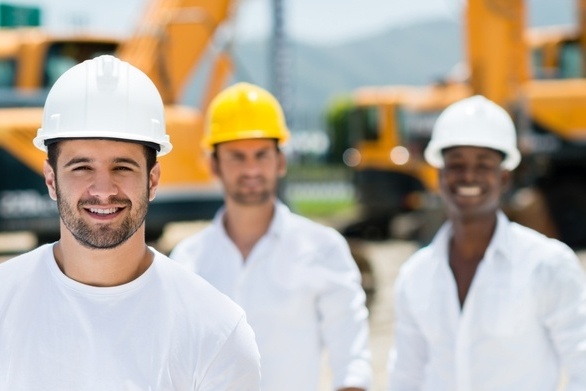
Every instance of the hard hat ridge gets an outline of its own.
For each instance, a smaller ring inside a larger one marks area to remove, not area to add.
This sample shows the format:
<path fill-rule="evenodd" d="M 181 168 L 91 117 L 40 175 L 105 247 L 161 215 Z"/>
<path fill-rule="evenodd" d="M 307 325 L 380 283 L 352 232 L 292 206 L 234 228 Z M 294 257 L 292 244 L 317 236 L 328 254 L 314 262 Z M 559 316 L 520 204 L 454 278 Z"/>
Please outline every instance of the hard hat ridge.
<path fill-rule="evenodd" d="M 517 145 L 515 127 L 511 117 L 502 107 L 480 95 L 476 95 L 459 101 L 447 107 L 440 115 L 434 125 L 431 139 L 423 155 L 429 164 L 440 169 L 444 166 L 442 151 L 447 148 L 458 146 L 473 146 L 490 148 L 502 152 L 505 156 L 501 166 L 508 170 L 512 170 L 518 166 L 521 158 Z"/>
<path fill-rule="evenodd" d="M 137 142 L 150 146 L 154 146 L 160 156 L 167 154 L 173 148 L 165 129 L 164 106 L 160 95 L 154 84 L 142 71 L 128 63 L 109 55 L 103 55 L 76 65 L 64 73 L 55 83 L 48 94 L 43 113 L 43 123 L 32 143 L 38 148 L 46 152 L 46 145 L 63 139 L 100 138 Z"/>
<path fill-rule="evenodd" d="M 97 64 L 96 76 L 98 88 L 104 90 L 114 90 L 120 78 L 119 71 L 120 73 L 120 63 L 113 61 L 98 61 Z M 104 57 L 104 59 L 109 59 L 108 57 Z"/>

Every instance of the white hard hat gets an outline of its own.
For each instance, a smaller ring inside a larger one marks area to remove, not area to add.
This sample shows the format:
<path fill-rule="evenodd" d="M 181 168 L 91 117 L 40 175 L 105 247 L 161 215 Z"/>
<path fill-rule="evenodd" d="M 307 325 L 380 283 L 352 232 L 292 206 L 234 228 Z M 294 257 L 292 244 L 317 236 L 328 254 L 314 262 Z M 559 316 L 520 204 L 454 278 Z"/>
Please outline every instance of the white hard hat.
<path fill-rule="evenodd" d="M 442 153 L 444 149 L 456 146 L 473 146 L 489 148 L 503 152 L 505 157 L 501 165 L 504 169 L 511 170 L 517 167 L 521 159 L 520 153 L 517 147 L 515 127 L 509 114 L 500 106 L 480 95 L 476 95 L 459 101 L 446 108 L 440 115 L 434 125 L 431 139 L 424 153 L 426 161 L 431 165 L 438 168 L 442 168 L 444 164 Z"/>
<path fill-rule="evenodd" d="M 158 157 L 167 154 L 172 148 L 165 127 L 164 107 L 160 94 L 152 81 L 139 69 L 110 55 L 103 55 L 74 66 L 64 73 L 55 83 L 48 94 L 44 108 L 42 126 L 33 142 L 36 147 L 46 152 L 48 142 L 72 138 L 102 138 L 135 141 L 158 148 Z"/>

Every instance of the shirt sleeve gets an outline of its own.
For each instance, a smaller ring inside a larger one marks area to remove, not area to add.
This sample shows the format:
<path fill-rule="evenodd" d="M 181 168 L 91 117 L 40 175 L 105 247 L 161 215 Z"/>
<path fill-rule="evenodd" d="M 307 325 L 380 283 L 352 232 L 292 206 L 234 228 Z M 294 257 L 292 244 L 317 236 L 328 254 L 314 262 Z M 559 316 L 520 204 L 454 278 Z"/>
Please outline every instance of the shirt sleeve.
<path fill-rule="evenodd" d="M 201 383 L 195 385 L 194 391 L 260 391 L 260 357 L 253 332 L 243 316 L 232 333 L 226 341 L 206 371 Z"/>
<path fill-rule="evenodd" d="M 567 379 L 565 391 L 575 391 L 586 390 L 586 275 L 576 256 L 568 249 L 567 256 L 560 256 L 557 262 L 547 263 L 537 270 L 537 284 L 535 288 L 541 296 L 541 316 L 554 344 L 567 375 Z"/>
<path fill-rule="evenodd" d="M 328 248 L 320 254 L 320 276 L 325 284 L 317 303 L 320 320 L 320 331 L 328 352 L 333 380 L 334 389 L 349 387 L 368 389 L 372 381 L 371 353 L 369 347 L 369 336 L 368 313 L 365 302 L 366 296 L 361 284 L 361 278 L 360 273 L 344 238 L 340 237 L 338 242 Z"/>
<path fill-rule="evenodd" d="M 424 374 L 424 370 L 427 360 L 427 345 L 424 337 L 413 316 L 407 299 L 405 293 L 405 286 L 406 282 L 403 274 L 401 272 L 396 280 L 394 292 L 395 328 L 394 346 L 391 350 L 389 358 L 389 374 L 388 391 L 417 391 L 422 389 Z"/>

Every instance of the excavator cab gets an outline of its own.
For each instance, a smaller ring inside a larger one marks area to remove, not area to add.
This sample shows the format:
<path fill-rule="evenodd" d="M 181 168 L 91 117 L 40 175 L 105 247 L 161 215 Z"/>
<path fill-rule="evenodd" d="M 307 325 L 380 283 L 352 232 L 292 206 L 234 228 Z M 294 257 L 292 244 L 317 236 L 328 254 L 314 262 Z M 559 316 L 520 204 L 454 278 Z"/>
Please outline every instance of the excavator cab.
<path fill-rule="evenodd" d="M 49 89 L 63 72 L 78 63 L 102 54 L 112 54 L 117 49 L 118 41 L 108 37 L 98 37 L 78 36 L 63 38 L 52 36 L 37 28 L 23 29 L 0 30 L 0 107 L 42 107 Z"/>
<path fill-rule="evenodd" d="M 341 158 L 353 171 L 354 186 L 360 211 L 358 218 L 342 230 L 346 236 L 373 239 L 384 239 L 390 237 L 416 239 L 423 243 L 428 241 L 443 219 L 437 192 L 437 170 L 429 165 L 423 158 L 423 152 L 429 141 L 435 120 L 447 105 L 470 95 L 469 87 L 460 83 L 448 83 L 427 87 L 411 87 L 403 86 L 362 88 L 355 92 L 344 116 L 338 114 L 333 145 L 341 144 L 335 138 L 344 137 L 346 141 L 346 150 Z M 427 222 L 422 224 L 421 214 L 425 211 Z M 429 221 L 431 215 L 430 210 L 436 211 L 434 221 Z"/>
<path fill-rule="evenodd" d="M 142 70 L 153 80 L 163 98 L 167 131 L 174 146 L 172 153 L 160 159 L 163 174 L 155 200 L 150 205 L 146 223 L 147 241 L 154 241 L 160 237 L 169 222 L 210 219 L 223 202 L 222 189 L 207 166 L 207 156 L 201 146 L 201 139 L 204 131 L 202 113 L 206 108 L 205 104 L 222 88 L 231 70 L 231 62 L 228 54 L 217 55 L 207 81 L 204 104 L 196 108 L 181 103 L 182 96 L 193 74 L 209 49 L 217 29 L 230 19 L 236 2 L 229 0 L 149 0 L 145 5 L 145 12 L 132 35 L 124 39 L 84 34 L 52 35 L 42 28 L 28 28 L 0 29 L 0 165 L 4 173 L 0 185 L 0 232 L 28 231 L 33 233 L 41 243 L 57 239 L 59 234 L 59 218 L 55 202 L 50 199 L 43 178 L 43 163 L 47 156 L 33 146 L 32 141 L 42 121 L 42 108 L 49 88 L 65 70 L 82 61 L 103 54 L 112 54 Z"/>
<path fill-rule="evenodd" d="M 3 169 L 3 177 L 0 183 L 0 231 L 12 232 L 30 230 L 32 226 L 40 243 L 55 240 L 59 229 L 57 207 L 48 195 L 42 174 L 42 166 L 45 156 L 33 146 L 32 141 L 41 122 L 42 110 L 48 91 L 59 76 L 73 65 L 101 54 L 114 53 L 119 43 L 111 38 L 88 37 L 84 36 L 62 38 L 51 36 L 38 29 L 0 30 L 0 164 Z"/>
<path fill-rule="evenodd" d="M 577 32 L 573 29 L 559 27 L 551 28 L 534 29 L 529 31 L 526 36 L 527 44 L 530 51 L 530 64 L 532 73 L 534 78 L 539 80 L 556 79 L 571 79 L 584 77 L 584 61 L 582 51 L 582 47 Z"/>

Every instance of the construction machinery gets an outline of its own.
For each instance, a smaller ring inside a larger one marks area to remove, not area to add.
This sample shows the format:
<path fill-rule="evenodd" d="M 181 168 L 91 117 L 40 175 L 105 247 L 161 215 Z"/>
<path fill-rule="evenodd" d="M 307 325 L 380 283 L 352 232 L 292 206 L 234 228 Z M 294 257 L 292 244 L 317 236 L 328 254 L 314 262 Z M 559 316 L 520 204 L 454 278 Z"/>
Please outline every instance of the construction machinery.
<path fill-rule="evenodd" d="M 0 162 L 3 174 L 0 183 L 0 232 L 32 231 L 42 243 L 58 238 L 59 220 L 56 204 L 49 198 L 42 174 L 43 161 L 47 157 L 33 146 L 32 141 L 41 123 L 42 107 L 48 90 L 56 79 L 71 66 L 100 54 L 113 54 L 139 68 L 152 79 L 163 97 L 167 129 L 174 147 L 172 153 L 160 159 L 163 174 L 156 198 L 151 204 L 147 218 L 147 239 L 151 240 L 159 237 L 168 222 L 211 218 L 222 202 L 221 189 L 209 170 L 204 152 L 200 145 L 203 132 L 202 112 L 209 101 L 222 87 L 231 70 L 229 56 L 225 53 L 211 53 L 210 47 L 218 29 L 230 21 L 236 2 L 228 0 L 151 0 L 134 33 L 125 39 L 78 34 L 63 36 L 53 35 L 41 28 L 0 29 Z M 199 108 L 180 104 L 184 91 L 199 63 L 212 57 L 208 81 Z"/>
<path fill-rule="evenodd" d="M 515 170 L 513 187 L 504 199 L 504 209 L 512 219 L 559 239 L 574 247 L 586 247 L 586 228 L 582 223 L 586 215 L 586 24 L 586 0 L 577 0 L 579 22 L 577 27 L 528 29 L 526 25 L 526 0 L 468 0 L 465 5 L 463 33 L 466 41 L 465 77 L 448 79 L 426 87 L 400 86 L 362 88 L 354 92 L 351 105 L 347 107 L 346 124 L 338 122 L 336 131 L 345 125 L 348 138 L 348 161 L 354 167 L 359 204 L 362 209 L 361 219 L 344 229 L 349 236 L 384 236 L 399 216 L 417 216 L 410 232 L 425 243 L 442 220 L 436 190 L 435 174 L 423 159 L 422 152 L 428 141 L 434 121 L 443 108 L 457 100 L 476 94 L 483 95 L 505 108 L 515 120 L 523 163 Z"/>

